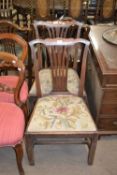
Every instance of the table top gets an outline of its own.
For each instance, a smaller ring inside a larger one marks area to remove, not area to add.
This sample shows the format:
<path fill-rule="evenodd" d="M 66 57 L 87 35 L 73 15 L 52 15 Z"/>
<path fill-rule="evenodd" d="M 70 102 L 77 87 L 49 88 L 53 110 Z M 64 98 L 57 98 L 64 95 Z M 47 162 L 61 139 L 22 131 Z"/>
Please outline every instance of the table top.
<path fill-rule="evenodd" d="M 111 28 L 109 29 L 116 27 L 117 27 L 117 26 L 112 25 L 114 26 L 102 25 L 103 26 L 94 25 L 96 26 L 91 26 L 91 30 L 89 36 L 91 43 L 92 46 L 95 54 L 96 56 L 97 61 L 100 67 L 102 74 L 116 74 L 117 76 L 117 45 L 112 45 L 114 44 L 109 43 L 103 39 L 103 32 L 108 29 Z"/>

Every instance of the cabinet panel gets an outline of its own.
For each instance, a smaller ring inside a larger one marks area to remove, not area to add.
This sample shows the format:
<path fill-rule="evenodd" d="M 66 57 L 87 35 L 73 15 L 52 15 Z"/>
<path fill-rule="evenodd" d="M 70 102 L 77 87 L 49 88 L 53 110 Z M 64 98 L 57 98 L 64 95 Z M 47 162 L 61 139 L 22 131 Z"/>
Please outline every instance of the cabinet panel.
<path fill-rule="evenodd" d="M 115 114 L 117 114 L 117 104 L 103 104 L 101 105 L 100 114 L 110 115 Z"/>

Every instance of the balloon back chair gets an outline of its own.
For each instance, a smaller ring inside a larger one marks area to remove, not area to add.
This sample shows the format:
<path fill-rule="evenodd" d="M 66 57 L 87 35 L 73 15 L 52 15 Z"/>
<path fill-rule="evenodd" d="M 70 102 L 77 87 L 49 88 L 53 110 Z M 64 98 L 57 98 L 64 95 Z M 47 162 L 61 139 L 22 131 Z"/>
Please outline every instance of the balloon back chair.
<path fill-rule="evenodd" d="M 12 33 L 0 33 L 0 51 L 5 51 L 6 53 L 10 53 L 17 56 L 17 59 L 22 61 L 24 63 L 26 61 L 28 48 L 27 42 L 21 37 L 19 35 Z M 11 74 L 10 76 L 9 73 L 6 68 L 6 72 L 7 76 L 4 76 L 1 72 L 0 77 L 0 83 L 6 84 L 8 86 L 12 86 L 12 87 L 16 85 L 17 81 L 17 75 Z M 20 98 L 23 103 L 22 107 L 26 114 L 27 112 L 27 106 L 28 88 L 27 83 L 25 80 L 24 83 L 21 89 Z M 12 95 L 11 94 L 3 93 L 1 91 L 0 96 L 0 102 L 7 102 L 14 103 L 14 99 Z"/>
<path fill-rule="evenodd" d="M 86 65 L 89 46 L 89 41 L 84 39 L 68 39 L 57 38 L 53 39 L 44 39 L 46 40 L 38 39 L 34 40 L 29 43 L 31 49 L 32 57 L 34 61 L 34 65 L 36 84 L 36 92 L 37 100 L 35 105 L 29 122 L 26 131 L 26 148 L 28 156 L 29 162 L 32 166 L 34 164 L 33 149 L 35 144 L 47 144 L 70 143 L 81 143 L 88 144 L 89 149 L 88 162 L 90 164 L 92 164 L 96 147 L 97 137 L 97 130 L 84 98 L 84 89 L 85 79 Z M 82 58 L 82 65 L 81 69 L 80 76 L 78 76 L 77 71 L 77 60 Z M 71 66 L 71 58 L 73 63 Z M 81 53 L 81 48 L 84 50 Z M 47 57 L 44 56 L 46 53 Z M 81 139 L 80 142 L 77 140 Z M 45 50 L 45 53 L 42 51 Z M 78 47 L 82 45 L 82 47 Z"/>
<path fill-rule="evenodd" d="M 18 76 L 16 77 L 17 81 L 17 82 L 13 88 L 12 84 L 12 80 L 11 78 L 10 85 L 9 87 L 9 82 L 6 75 L 5 81 L 3 83 L 1 80 L 3 78 L 0 78 L 0 143 L 0 147 L 11 147 L 15 150 L 18 168 L 19 169 L 19 173 L 20 175 L 24 175 L 24 171 L 22 166 L 23 150 L 22 143 L 25 125 L 25 117 L 23 112 L 20 107 L 23 105 L 21 100 L 20 99 L 20 91 L 24 81 L 24 78 L 25 68 L 22 62 L 18 60 L 16 56 L 9 53 L 4 52 L 0 52 L 0 71 L 4 72 L 6 69 L 10 71 L 16 71 L 18 72 Z M 3 99 L 1 100 L 2 97 L 4 98 L 5 95 L 9 99 L 11 96 L 14 100 L 14 103 L 4 102 L 4 100 Z M 3 95 L 1 98 L 1 94 L 4 94 L 4 96 Z M 8 95 L 9 93 L 9 97 Z"/>
<path fill-rule="evenodd" d="M 33 33 L 31 28 L 25 27 L 20 27 L 19 25 L 15 24 L 12 22 L 8 20 L 0 20 L 0 33 L 10 33 L 19 35 L 19 36 L 12 37 L 14 38 L 18 37 L 18 39 L 20 35 L 20 38 L 21 39 L 14 40 L 12 39 L 9 43 L 10 38 L 6 38 L 5 44 L 4 46 L 4 41 L 2 40 L 0 46 L 2 43 L 2 50 L 3 50 L 7 51 L 11 53 L 11 52 L 19 57 L 24 61 L 25 61 L 27 76 L 28 80 L 28 84 L 29 88 L 31 86 L 30 83 L 31 85 L 30 78 L 30 68 L 31 70 L 30 61 L 30 54 L 27 52 L 29 52 L 28 45 L 26 42 L 27 40 L 27 42 L 31 40 L 33 36 Z M 17 44 L 12 44 L 12 42 L 14 42 Z M 7 42 L 8 40 L 8 44 Z M 3 41 L 3 44 L 2 42 Z"/>

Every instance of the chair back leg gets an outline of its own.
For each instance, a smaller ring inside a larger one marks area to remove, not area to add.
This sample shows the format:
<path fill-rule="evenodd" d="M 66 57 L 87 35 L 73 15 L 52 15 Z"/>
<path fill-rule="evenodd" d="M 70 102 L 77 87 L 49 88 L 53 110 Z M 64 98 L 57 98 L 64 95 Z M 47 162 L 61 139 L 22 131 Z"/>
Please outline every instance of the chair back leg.
<path fill-rule="evenodd" d="M 29 162 L 29 164 L 33 166 L 35 164 L 34 159 L 34 145 L 33 140 L 31 136 L 26 135 L 25 139 L 26 143 L 25 141 L 26 146 L 26 150 Z"/>

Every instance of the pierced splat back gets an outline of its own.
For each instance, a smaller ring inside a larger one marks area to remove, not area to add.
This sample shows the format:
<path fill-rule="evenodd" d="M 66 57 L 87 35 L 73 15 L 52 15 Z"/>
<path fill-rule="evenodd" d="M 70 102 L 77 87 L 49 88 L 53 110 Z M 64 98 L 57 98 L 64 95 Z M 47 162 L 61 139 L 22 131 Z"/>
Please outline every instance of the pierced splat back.
<path fill-rule="evenodd" d="M 68 38 L 72 37 L 76 38 L 80 37 L 82 26 L 83 28 L 83 24 L 74 20 L 68 21 L 61 20 L 51 21 L 37 21 L 35 20 L 33 24 L 35 31 L 36 38 L 42 38 L 40 39 L 51 38 L 55 38 L 59 37 L 64 38 Z"/>

